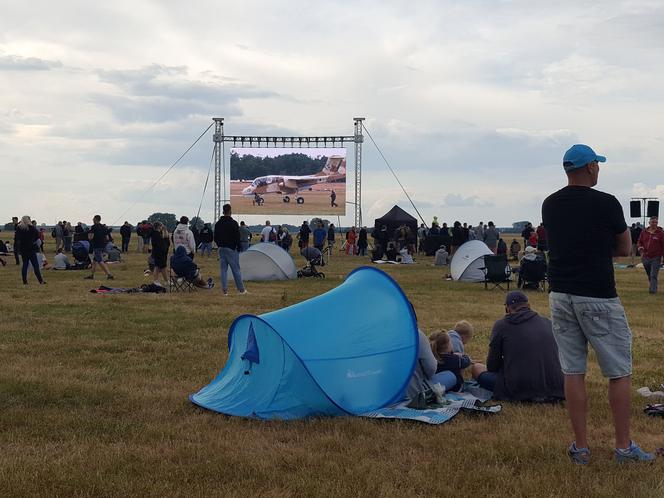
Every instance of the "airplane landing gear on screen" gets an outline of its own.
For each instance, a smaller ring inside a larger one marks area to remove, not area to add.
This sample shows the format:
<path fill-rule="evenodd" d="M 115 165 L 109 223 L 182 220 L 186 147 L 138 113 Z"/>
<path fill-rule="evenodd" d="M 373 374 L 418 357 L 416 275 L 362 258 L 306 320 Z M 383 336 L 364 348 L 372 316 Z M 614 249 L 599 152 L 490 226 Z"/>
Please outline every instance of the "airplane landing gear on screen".
<path fill-rule="evenodd" d="M 290 197 L 286 195 L 286 196 L 283 197 L 283 202 L 285 203 L 289 203 L 291 199 L 290 198 Z"/>
<path fill-rule="evenodd" d="M 297 204 L 303 204 L 304 202 L 304 198 L 302 197 L 297 197 L 296 200 Z"/>

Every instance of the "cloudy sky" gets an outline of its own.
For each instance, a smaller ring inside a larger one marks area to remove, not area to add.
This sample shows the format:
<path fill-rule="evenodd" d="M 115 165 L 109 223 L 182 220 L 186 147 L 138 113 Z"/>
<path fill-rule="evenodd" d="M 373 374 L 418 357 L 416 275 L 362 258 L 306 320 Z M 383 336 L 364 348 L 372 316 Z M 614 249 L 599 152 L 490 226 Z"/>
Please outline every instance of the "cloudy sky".
<path fill-rule="evenodd" d="M 560 159 L 571 143 L 587 143 L 608 157 L 597 188 L 616 194 L 626 207 L 630 196 L 664 196 L 664 63 L 664 3 L 659 0 L 547 1 L 470 0 L 436 1 L 202 1 L 0 1 L 0 192 L 3 221 L 27 213 L 41 222 L 89 220 L 96 212 L 108 223 L 138 220 L 157 210 L 192 216 L 198 209 L 212 153 L 211 132 L 155 188 L 149 188 L 210 123 L 213 116 L 225 117 L 227 135 L 352 135 L 353 117 L 360 116 L 426 219 L 476 221 L 493 219 L 501 227 L 523 219 L 538 221 L 542 198 L 565 183 Z M 407 200 L 369 139 L 364 144 L 363 213 L 367 225 L 397 202 L 407 208 Z M 212 191 L 204 197 L 201 217 L 212 219 Z M 297 223 L 298 219 L 285 217 L 272 221 Z"/>

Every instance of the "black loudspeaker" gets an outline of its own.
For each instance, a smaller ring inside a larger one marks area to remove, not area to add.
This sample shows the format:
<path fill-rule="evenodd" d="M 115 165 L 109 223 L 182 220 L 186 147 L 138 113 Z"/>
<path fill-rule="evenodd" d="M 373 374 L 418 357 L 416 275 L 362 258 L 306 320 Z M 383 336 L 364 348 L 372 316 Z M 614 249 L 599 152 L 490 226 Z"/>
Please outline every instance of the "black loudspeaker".
<path fill-rule="evenodd" d="M 647 214 L 648 218 L 653 216 L 658 217 L 659 207 L 659 201 L 648 201 L 647 206 Z"/>
<path fill-rule="evenodd" d="M 630 201 L 630 217 L 635 218 L 640 218 L 641 216 L 641 201 L 637 200 L 634 200 Z"/>

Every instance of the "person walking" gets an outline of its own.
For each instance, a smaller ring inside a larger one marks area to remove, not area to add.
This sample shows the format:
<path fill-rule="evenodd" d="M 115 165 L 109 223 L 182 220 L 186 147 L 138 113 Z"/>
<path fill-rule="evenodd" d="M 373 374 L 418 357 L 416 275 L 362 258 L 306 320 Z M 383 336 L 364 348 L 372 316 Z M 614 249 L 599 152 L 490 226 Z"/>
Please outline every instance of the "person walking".
<path fill-rule="evenodd" d="M 121 250 L 124 254 L 129 251 L 129 245 L 131 237 L 132 230 L 132 226 L 126 220 L 120 229 L 120 232 L 122 241 Z"/>
<path fill-rule="evenodd" d="M 333 208 L 338 206 L 336 202 L 336 198 L 337 196 L 334 190 L 331 190 L 330 196 L 331 206 Z"/>
<path fill-rule="evenodd" d="M 28 284 L 27 276 L 28 270 L 28 266 L 31 265 L 34 273 L 40 284 L 45 284 L 40 271 L 40 263 L 37 254 L 39 250 L 38 246 L 39 234 L 37 230 L 32 223 L 30 217 L 26 215 L 22 217 L 20 222 L 17 223 L 15 235 L 15 247 L 18 245 L 22 261 L 22 268 L 21 275 L 24 286 Z"/>
<path fill-rule="evenodd" d="M 93 253 L 93 257 L 90 275 L 83 278 L 93 280 L 97 265 L 100 266 L 110 281 L 114 278 L 103 259 L 103 255 L 106 245 L 109 240 L 109 231 L 105 224 L 101 224 L 101 216 L 96 214 L 93 218 L 93 223 L 88 232 L 88 239 L 91 245 Z"/>
<path fill-rule="evenodd" d="M 547 230 L 549 250 L 549 266 L 548 275 L 551 292 L 549 298 L 554 336 L 559 350 L 567 408 L 575 438 L 566 452 L 573 463 L 588 464 L 591 455 L 587 437 L 587 424 L 588 400 L 585 381 L 588 342 L 594 350 L 603 376 L 608 378 L 608 397 L 613 419 L 615 438 L 614 458 L 618 463 L 649 461 L 654 460 L 655 456 L 642 450 L 630 437 L 630 407 L 632 360 L 631 352 L 632 336 L 624 310 L 616 291 L 612 256 L 628 256 L 631 240 L 621 205 L 613 195 L 593 189 L 598 180 L 600 162 L 605 162 L 606 158 L 598 155 L 587 145 L 577 144 L 567 150 L 562 160 L 568 182 L 567 186 L 547 197 L 542 204 L 542 221 Z M 573 220 L 593 220 L 589 225 Z"/>
<path fill-rule="evenodd" d="M 328 257 L 332 255 L 335 243 L 335 227 L 333 223 L 328 224 L 327 237 L 328 250 L 330 252 L 328 253 Z"/>
<path fill-rule="evenodd" d="M 220 265 L 222 289 L 224 295 L 228 295 L 228 267 L 230 266 L 237 289 L 240 294 L 247 294 L 242 280 L 241 271 L 239 263 L 240 233 L 239 227 L 236 221 L 231 217 L 232 211 L 230 204 L 225 204 L 222 211 L 224 215 L 216 222 L 214 230 L 214 239 L 218 247 Z"/>
<path fill-rule="evenodd" d="M 664 254 L 664 230 L 658 226 L 658 216 L 652 216 L 649 221 L 649 225 L 646 229 L 641 231 L 637 245 L 649 282 L 649 293 L 653 294 L 657 293 L 658 287 L 658 274 Z"/>

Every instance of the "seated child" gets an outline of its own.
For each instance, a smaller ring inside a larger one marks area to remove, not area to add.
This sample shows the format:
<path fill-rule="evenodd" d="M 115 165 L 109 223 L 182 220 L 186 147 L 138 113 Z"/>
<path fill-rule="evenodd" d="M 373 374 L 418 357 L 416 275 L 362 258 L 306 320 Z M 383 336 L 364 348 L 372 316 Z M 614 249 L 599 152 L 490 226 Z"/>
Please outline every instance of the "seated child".
<path fill-rule="evenodd" d="M 399 252 L 399 256 L 397 258 L 398 261 L 403 264 L 413 264 L 414 260 L 407 247 L 404 246 Z"/>
<path fill-rule="evenodd" d="M 436 373 L 431 379 L 432 384 L 439 383 L 444 386 L 447 391 L 458 391 L 462 386 L 464 381 L 461 371 L 471 365 L 471 361 L 469 357 L 465 355 L 453 353 L 452 348 L 452 344 L 449 334 L 444 331 L 433 332 L 429 339 L 432 351 L 438 363 Z"/>
<path fill-rule="evenodd" d="M 453 353 L 465 354 L 465 344 L 471 341 L 474 333 L 473 327 L 467 320 L 461 320 L 455 324 L 452 330 L 448 331 L 452 344 Z"/>

